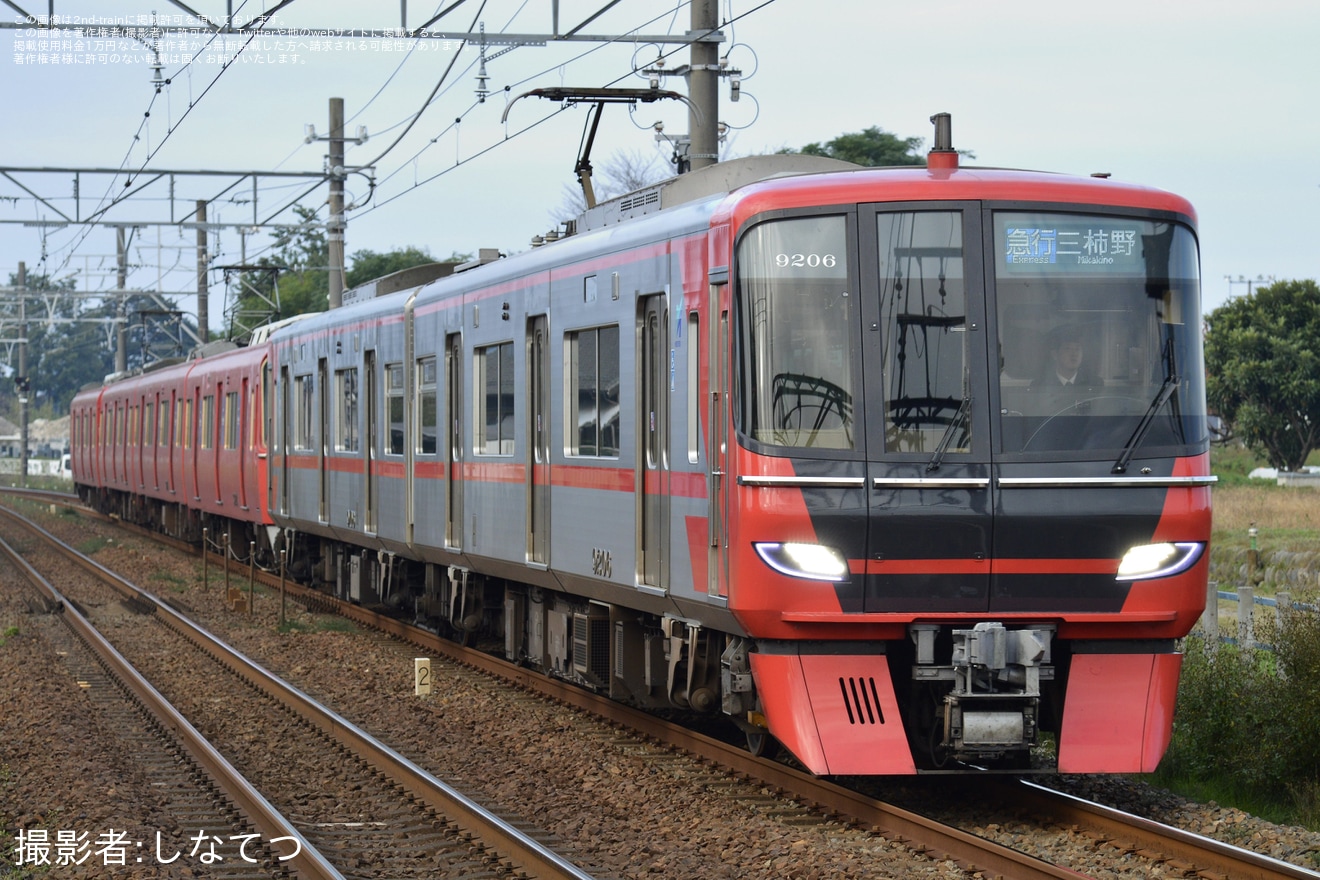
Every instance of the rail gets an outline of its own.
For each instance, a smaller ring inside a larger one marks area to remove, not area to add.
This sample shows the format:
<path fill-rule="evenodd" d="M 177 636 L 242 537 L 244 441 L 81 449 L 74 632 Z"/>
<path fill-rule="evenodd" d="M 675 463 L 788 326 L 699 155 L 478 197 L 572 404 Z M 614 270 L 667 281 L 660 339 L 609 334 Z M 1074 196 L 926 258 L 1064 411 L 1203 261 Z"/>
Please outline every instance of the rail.
<path fill-rule="evenodd" d="M 125 596 L 131 596 L 151 606 L 164 623 L 259 691 L 297 714 L 302 720 L 360 757 L 418 801 L 424 803 L 503 854 L 525 872 L 549 880 L 593 880 L 592 876 L 510 823 L 491 812 L 363 730 L 220 641 L 158 597 L 142 591 L 110 569 L 73 550 L 41 526 L 14 511 L 0 507 L 0 516 L 8 517 Z M 227 789 L 258 827 L 262 827 L 271 838 L 297 833 L 276 824 L 282 817 L 268 819 L 258 810 L 267 803 L 254 788 L 248 798 Z M 340 877 L 327 861 L 324 866 L 310 864 L 309 859 L 322 857 L 298 834 L 302 849 L 297 861 L 291 862 L 303 877 Z M 48 583 L 43 589 L 52 601 L 62 605 L 68 618 L 81 622 L 89 632 L 93 629 Z M 181 715 L 161 722 L 194 734 L 203 747 L 214 751 Z M 230 767 L 217 752 L 209 764 L 209 755 L 196 759 L 208 770 Z"/>

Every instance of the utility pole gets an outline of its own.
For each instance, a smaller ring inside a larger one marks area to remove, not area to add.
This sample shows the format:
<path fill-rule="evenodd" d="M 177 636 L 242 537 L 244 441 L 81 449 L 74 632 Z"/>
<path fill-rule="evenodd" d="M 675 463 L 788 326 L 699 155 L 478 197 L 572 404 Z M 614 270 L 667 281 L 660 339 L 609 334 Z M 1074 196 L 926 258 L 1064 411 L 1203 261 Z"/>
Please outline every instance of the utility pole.
<path fill-rule="evenodd" d="M 1247 297 L 1251 296 L 1253 286 L 1273 283 L 1275 279 L 1273 275 L 1267 276 L 1259 274 L 1253 279 L 1240 275 L 1235 278 L 1230 275 L 1225 275 L 1224 278 L 1229 285 L 1230 289 L 1230 296 L 1232 296 L 1233 286 L 1237 284 L 1245 284 L 1247 288 Z"/>
<path fill-rule="evenodd" d="M 20 487 L 27 488 L 29 429 L 28 420 L 28 404 L 30 389 L 27 360 L 27 340 L 28 330 L 26 318 L 26 269 L 25 262 L 20 261 L 18 265 L 19 319 L 19 363 L 17 381 L 20 409 Z"/>
<path fill-rule="evenodd" d="M 116 348 L 115 371 L 120 374 L 127 370 L 127 337 L 126 294 L 125 289 L 127 274 L 126 236 L 124 227 L 120 226 L 116 228 L 117 256 L 117 283 L 116 288 L 119 292 L 118 319 L 116 334 Z"/>
<path fill-rule="evenodd" d="M 327 229 L 329 264 L 328 291 L 329 309 L 335 309 L 341 307 L 344 281 L 344 182 L 345 175 L 344 160 L 345 153 L 344 136 L 344 103 L 342 98 L 331 98 L 329 108 L 329 216 Z"/>
<path fill-rule="evenodd" d="M 209 341 L 208 266 L 209 260 L 207 252 L 208 244 L 206 224 L 207 220 L 206 200 L 196 200 L 196 221 L 198 225 L 196 234 L 197 254 L 197 289 L 198 303 L 197 316 L 199 344 L 204 345 Z"/>
<path fill-rule="evenodd" d="M 691 29 L 687 35 L 693 39 L 690 52 L 689 95 L 690 102 L 689 119 L 690 150 L 688 157 L 690 170 L 695 170 L 716 164 L 718 160 L 718 89 L 720 73 L 717 43 L 707 41 L 701 38 L 718 27 L 718 0 L 691 0 Z"/>

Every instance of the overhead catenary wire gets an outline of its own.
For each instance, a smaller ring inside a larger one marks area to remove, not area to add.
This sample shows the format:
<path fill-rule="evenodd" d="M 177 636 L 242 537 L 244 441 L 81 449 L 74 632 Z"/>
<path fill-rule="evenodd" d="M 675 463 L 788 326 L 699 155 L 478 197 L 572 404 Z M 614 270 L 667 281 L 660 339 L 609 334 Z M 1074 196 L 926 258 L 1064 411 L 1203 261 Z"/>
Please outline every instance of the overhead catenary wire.
<path fill-rule="evenodd" d="M 177 122 L 169 127 L 164 138 L 147 155 L 136 172 L 130 172 L 124 186 L 125 190 L 130 187 L 134 178 L 145 171 L 147 163 L 155 156 L 178 128 L 216 84 L 264 27 L 267 20 L 263 20 L 260 26 L 252 30 L 247 40 L 238 48 L 233 58 L 223 64 L 221 69 L 196 98 L 190 100 L 188 107 Z M 113 178 L 73 243 L 67 245 L 69 253 L 53 272 L 59 272 L 66 266 L 79 246 L 85 241 L 95 227 L 95 220 L 126 199 L 130 194 L 123 193 L 111 198 L 116 183 Z M 118 167 L 122 171 L 128 166 L 134 150 L 148 126 L 152 108 L 161 94 L 163 85 L 169 85 L 175 77 L 186 70 L 190 70 L 193 63 L 202 53 L 198 52 L 178 69 L 163 83 L 156 86 L 125 154 Z M 203 47 L 203 51 L 222 34 L 217 30 Z M 251 0 L 243 0 L 236 12 L 240 12 Z"/>
<path fill-rule="evenodd" d="M 365 216 L 415 190 L 444 176 L 535 128 L 568 109 L 572 105 L 566 104 L 544 117 L 462 159 L 456 160 L 454 164 L 415 182 L 412 186 L 376 202 L 358 216 Z M 506 92 L 553 72 L 561 67 L 578 61 L 606 47 L 627 40 L 626 34 L 615 40 L 605 41 L 582 52 L 567 62 L 560 62 L 502 87 Z M 481 101 L 473 101 L 469 107 L 403 164 L 378 181 L 378 187 L 400 173 L 447 133 L 457 127 L 470 112 L 483 105 Z M 739 15 L 730 17 L 724 24 L 729 24 L 753 14 L 772 4 L 776 0 L 764 0 Z M 689 48 L 691 43 L 683 43 L 658 54 L 658 59 L 666 59 Z M 632 34 L 672 13 L 667 10 L 626 32 Z M 635 73 L 631 70 L 605 83 L 606 87 L 615 85 Z M 686 1 L 679 6 L 690 5 Z"/>
<path fill-rule="evenodd" d="M 515 131 L 506 131 L 501 139 L 490 142 L 483 146 L 477 144 L 475 151 L 467 155 L 457 151 L 452 165 L 428 175 L 424 169 L 411 185 L 382 199 L 383 191 L 377 194 L 379 200 L 364 210 L 362 216 L 395 201 L 411 191 L 422 187 L 488 154 L 503 144 L 521 140 L 522 136 L 554 118 L 568 107 L 560 107 L 545 116 L 530 123 Z M 407 135 L 415 131 L 422 115 L 427 109 L 436 106 L 436 101 L 458 84 L 455 75 L 462 63 L 455 54 L 446 66 L 445 74 L 437 80 L 416 112 L 390 129 L 406 126 L 371 162 L 376 163 L 394 154 L 407 141 Z M 628 42 L 637 31 L 654 22 L 668 18 L 672 28 L 686 1 L 675 5 L 667 4 L 667 9 L 614 41 L 602 42 L 576 54 L 567 61 L 558 61 L 542 69 L 514 80 L 504 87 L 506 91 L 563 67 L 575 64 L 611 45 Z M 457 129 L 462 122 L 480 109 L 482 102 L 473 102 L 411 156 L 386 173 L 380 182 L 386 182 L 414 168 L 417 159 L 443 138 Z M 270 222 L 294 205 L 301 204 L 324 182 L 320 180 L 306 187 L 300 183 L 283 183 L 273 186 L 260 186 L 261 193 L 284 191 L 287 195 L 277 212 L 262 211 L 264 219 L 255 217 L 254 227 Z M 734 17 L 730 6 L 727 18 L 719 27 L 729 27 L 737 20 L 760 11 L 771 4 L 774 0 L 765 0 Z M 160 143 L 152 144 L 148 159 L 158 153 L 170 135 L 177 131 L 189 114 L 185 114 L 170 129 Z M 220 76 L 228 70 L 226 66 L 190 103 L 190 112 L 212 90 Z M 396 67 L 368 101 L 369 105 L 395 81 L 401 67 Z M 97 210 L 102 215 L 121 200 L 107 193 Z M 689 44 L 685 43 L 657 53 L 658 58 L 667 58 L 686 50 Z M 130 159 L 138 148 L 136 141 L 126 155 L 122 167 L 128 168 Z M 274 249 L 273 245 L 256 248 L 256 255 L 268 254 Z M 138 169 L 127 178 L 131 181 L 147 163 L 141 162 L 135 164 Z M 613 85 L 632 73 L 631 69 L 628 73 L 610 80 L 608 84 Z M 483 2 L 483 6 L 474 17 L 475 22 L 490 4 Z M 511 23 L 527 5 L 525 1 L 510 19 Z M 324 213 L 324 204 L 316 207 L 317 214 Z M 280 163 L 282 164 L 297 153 L 296 149 Z M 74 245 L 73 250 L 86 236 L 85 232 Z M 68 266 L 68 257 L 64 257 L 63 265 Z M 464 70 L 472 68 L 470 64 L 462 66 Z M 173 76 L 181 76 L 183 68 Z M 353 118 L 361 118 L 360 110 Z M 250 259 L 254 251 L 248 250 Z M 241 47 L 235 57 L 242 52 Z M 67 244 L 58 249 L 63 250 Z"/>

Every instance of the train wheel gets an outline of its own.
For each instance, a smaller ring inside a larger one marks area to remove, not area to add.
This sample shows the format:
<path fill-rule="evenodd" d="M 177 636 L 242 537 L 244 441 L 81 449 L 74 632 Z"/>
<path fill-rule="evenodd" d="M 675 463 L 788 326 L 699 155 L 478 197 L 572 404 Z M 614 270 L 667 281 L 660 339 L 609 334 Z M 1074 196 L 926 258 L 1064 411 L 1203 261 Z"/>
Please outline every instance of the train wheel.
<path fill-rule="evenodd" d="M 746 745 L 748 752 L 757 757 L 773 758 L 778 753 L 778 743 L 770 733 L 763 731 L 753 731 L 749 730 L 745 732 Z"/>

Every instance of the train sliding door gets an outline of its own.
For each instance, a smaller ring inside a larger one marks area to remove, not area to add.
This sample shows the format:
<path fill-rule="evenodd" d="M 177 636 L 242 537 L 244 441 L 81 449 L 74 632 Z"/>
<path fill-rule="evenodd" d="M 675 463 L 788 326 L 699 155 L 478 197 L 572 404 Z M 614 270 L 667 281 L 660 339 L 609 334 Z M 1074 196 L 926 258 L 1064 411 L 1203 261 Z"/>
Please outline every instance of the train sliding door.
<path fill-rule="evenodd" d="M 882 405 L 868 408 L 867 442 L 868 548 L 863 602 L 865 611 L 979 612 L 988 608 L 992 519 L 988 395 L 983 272 L 979 258 L 980 214 L 972 205 L 922 206 L 920 210 L 888 205 L 859 211 L 859 255 L 863 316 L 863 359 L 868 397 Z M 972 259 L 965 259 L 964 243 L 970 243 Z"/>
<path fill-rule="evenodd" d="M 364 445 L 364 471 L 365 489 L 363 503 L 365 508 L 364 531 L 373 534 L 378 531 L 378 482 L 375 475 L 379 423 L 378 408 L 376 356 L 375 349 L 364 352 L 364 404 L 363 411 L 366 422 Z"/>
<path fill-rule="evenodd" d="M 445 372 L 446 382 L 446 416 L 448 420 L 447 461 L 447 502 L 446 507 L 445 544 L 448 549 L 457 550 L 462 548 L 463 484 L 462 421 L 464 393 L 462 373 L 463 354 L 461 334 L 451 334 L 446 340 Z"/>
<path fill-rule="evenodd" d="M 549 565 L 550 493 L 550 415 L 549 411 L 550 353 L 546 315 L 537 315 L 529 319 L 527 333 L 527 379 L 529 431 L 527 478 L 527 540 L 526 557 L 528 562 L 537 565 Z"/>
<path fill-rule="evenodd" d="M 292 383 L 290 368 L 285 364 L 281 369 L 281 379 L 279 385 L 279 410 L 281 414 L 281 426 L 278 434 L 279 470 L 278 509 L 281 514 L 287 516 L 289 512 L 289 489 L 290 467 L 289 459 L 294 437 L 292 416 L 294 402 L 292 398 L 294 387 Z"/>
<path fill-rule="evenodd" d="M 318 361 L 319 417 L 319 456 L 318 460 L 319 478 L 319 491 L 318 516 L 321 523 L 329 523 L 330 463 L 331 438 L 330 434 L 331 424 L 330 412 L 329 369 L 327 359 L 321 357 Z"/>
<path fill-rule="evenodd" d="M 639 306 L 638 430 L 640 448 L 637 462 L 638 534 L 638 580 L 641 585 L 661 590 L 668 589 L 669 480 L 668 415 L 669 391 L 667 381 L 669 374 L 667 332 L 667 313 L 664 294 L 644 297 Z"/>

